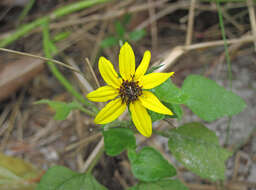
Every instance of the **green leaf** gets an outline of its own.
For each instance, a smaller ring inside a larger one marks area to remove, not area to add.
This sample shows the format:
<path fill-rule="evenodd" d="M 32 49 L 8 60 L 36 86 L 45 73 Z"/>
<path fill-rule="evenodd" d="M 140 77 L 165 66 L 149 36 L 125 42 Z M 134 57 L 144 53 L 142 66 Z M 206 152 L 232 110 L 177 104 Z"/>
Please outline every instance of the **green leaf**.
<path fill-rule="evenodd" d="M 70 36 L 71 32 L 69 31 L 63 31 L 65 32 L 61 32 L 57 34 L 53 37 L 53 42 L 55 43 L 65 39 Z"/>
<path fill-rule="evenodd" d="M 95 190 L 107 190 L 107 189 L 96 181 L 94 177 L 90 174 L 83 174 L 77 173 L 71 170 L 61 166 L 55 166 L 51 168 L 50 168 L 42 178 L 39 184 L 36 189 L 37 190 L 74 190 L 78 189 Z"/>
<path fill-rule="evenodd" d="M 30 163 L 26 162 L 22 159 L 4 155 L 4 154 L 0 153 L 0 189 L 3 190 L 33 190 L 36 186 L 35 182 L 37 178 L 38 179 L 41 174 L 42 171 L 38 170 L 31 165 Z"/>
<path fill-rule="evenodd" d="M 173 104 L 183 104 L 187 101 L 188 97 L 181 89 L 177 87 L 172 83 L 171 79 L 169 79 L 163 83 L 152 90 L 157 97 L 162 101 Z"/>
<path fill-rule="evenodd" d="M 117 33 L 120 38 L 123 38 L 125 33 L 125 29 L 121 23 L 119 22 L 121 21 L 117 21 L 116 23 L 115 21 L 115 29 Z"/>
<path fill-rule="evenodd" d="M 53 109 L 57 112 L 56 113 L 54 117 L 55 120 L 62 120 L 66 119 L 70 112 L 75 109 L 79 109 L 79 110 L 83 111 L 83 106 L 78 103 L 79 102 L 74 101 L 70 103 L 68 103 L 57 101 L 45 100 L 41 100 L 34 103 L 37 104 L 47 104 Z"/>
<path fill-rule="evenodd" d="M 217 0 L 221 3 L 229 3 L 233 2 L 234 3 L 241 2 L 245 2 L 245 0 Z M 216 0 L 201 0 L 199 1 L 205 2 L 209 2 L 216 3 Z M 256 2 L 255 0 L 254 1 Z"/>
<path fill-rule="evenodd" d="M 150 110 L 147 110 L 149 115 L 150 115 L 152 122 L 154 122 L 158 120 L 161 120 L 166 118 L 166 115 L 157 113 Z"/>
<path fill-rule="evenodd" d="M 213 132 L 200 123 L 188 123 L 175 129 L 169 131 L 170 138 L 168 144 L 169 148 L 175 158 L 179 161 L 187 168 L 203 178 L 206 178 L 214 181 L 226 178 L 225 177 L 225 162 L 231 153 L 222 148 L 218 143 L 218 139 L 214 132 Z"/>
<path fill-rule="evenodd" d="M 223 87 L 218 85 L 216 82 L 199 75 L 189 75 L 185 80 L 183 84 L 182 88 L 185 93 L 189 95 L 188 99 L 185 104 L 197 115 L 201 118 L 206 121 L 212 121 L 224 116 L 231 116 L 236 114 L 242 111 L 246 106 L 246 105 L 243 99 L 230 91 L 227 90 Z"/>
<path fill-rule="evenodd" d="M 145 182 L 156 181 L 167 177 L 171 177 L 176 175 L 176 171 L 174 167 L 165 160 L 161 154 L 156 150 L 150 147 L 145 147 L 141 149 L 139 153 L 134 152 L 133 150 L 129 149 L 128 154 L 129 159 L 131 163 L 131 167 L 133 175 L 138 179 Z"/>
<path fill-rule="evenodd" d="M 22 159 L 4 155 L 5 154 L 0 153 L 0 179 L 3 178 L 17 179 L 31 177 L 37 177 L 40 171 L 36 172 L 38 171 L 30 164 Z"/>
<path fill-rule="evenodd" d="M 167 104 L 168 106 L 167 107 L 172 110 L 172 113 L 173 111 L 174 115 L 169 117 L 173 118 L 178 118 L 176 119 L 181 120 L 183 115 L 183 111 L 181 106 L 178 104 Z"/>
<path fill-rule="evenodd" d="M 135 30 L 129 33 L 128 36 L 129 34 L 129 39 L 133 41 L 137 41 L 144 37 L 146 34 L 145 30 L 141 29 L 142 30 Z"/>
<path fill-rule="evenodd" d="M 149 182 L 145 183 L 145 182 L 140 183 L 137 185 L 126 190 L 188 190 L 188 188 L 178 180 L 174 180 L 164 179 L 154 182 Z"/>
<path fill-rule="evenodd" d="M 102 48 L 106 48 L 111 47 L 117 45 L 118 45 L 119 42 L 117 38 L 113 36 L 109 36 L 111 37 L 108 37 L 103 40 L 102 40 L 100 45 Z"/>
<path fill-rule="evenodd" d="M 177 104 L 172 104 L 163 102 L 161 102 L 175 114 L 171 116 L 170 115 L 166 115 L 157 113 L 150 110 L 147 110 L 151 118 L 152 122 L 154 122 L 158 120 L 161 120 L 167 118 L 177 118 L 179 121 L 182 117 L 183 113 L 181 106 Z"/>
<path fill-rule="evenodd" d="M 152 73 L 154 71 L 162 67 L 163 65 L 164 64 L 159 64 L 161 65 L 153 66 L 147 70 L 146 74 Z"/>
<path fill-rule="evenodd" d="M 114 156 L 118 155 L 127 148 L 135 148 L 136 146 L 136 140 L 134 136 L 134 134 L 132 130 L 127 128 L 111 128 L 103 132 L 104 138 L 104 144 L 106 153 L 110 156 Z"/>
<path fill-rule="evenodd" d="M 50 50 L 51 54 L 52 55 L 56 55 L 58 53 L 58 49 L 56 45 L 51 41 L 48 41 L 48 46 Z"/>

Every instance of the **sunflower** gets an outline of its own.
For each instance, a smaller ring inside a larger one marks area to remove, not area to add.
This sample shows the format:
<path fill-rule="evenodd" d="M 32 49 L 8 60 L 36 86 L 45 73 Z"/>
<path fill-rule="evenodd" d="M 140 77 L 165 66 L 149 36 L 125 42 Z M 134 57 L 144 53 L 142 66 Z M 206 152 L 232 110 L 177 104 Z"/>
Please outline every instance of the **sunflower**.
<path fill-rule="evenodd" d="M 150 51 L 145 51 L 142 61 L 135 71 L 135 55 L 130 45 L 126 42 L 120 49 L 119 58 L 119 67 L 120 77 L 114 69 L 113 64 L 104 57 L 100 57 L 98 66 L 101 75 L 107 85 L 99 88 L 94 91 L 87 94 L 87 98 L 92 101 L 99 102 L 106 102 L 111 100 L 97 115 L 94 120 L 96 124 L 105 124 L 113 121 L 119 117 L 126 109 L 128 105 L 131 115 L 132 121 L 139 132 L 146 137 L 150 137 L 152 133 L 152 123 L 151 118 L 146 109 L 148 109 L 161 114 L 173 115 L 172 111 L 165 107 L 153 93 L 148 90 L 154 88 L 164 82 L 175 73 L 174 72 L 166 73 L 155 73 L 145 74 L 150 63 L 151 55 Z"/>

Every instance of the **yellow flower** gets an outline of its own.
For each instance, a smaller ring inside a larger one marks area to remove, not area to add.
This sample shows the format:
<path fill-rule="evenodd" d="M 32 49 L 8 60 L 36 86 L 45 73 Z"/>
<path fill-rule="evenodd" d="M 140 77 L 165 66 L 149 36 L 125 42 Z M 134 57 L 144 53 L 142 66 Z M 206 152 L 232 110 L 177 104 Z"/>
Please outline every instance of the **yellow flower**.
<path fill-rule="evenodd" d="M 167 80 L 175 72 L 167 73 L 155 73 L 145 74 L 149 65 L 151 56 L 150 51 L 145 51 L 142 61 L 135 71 L 135 58 L 134 53 L 130 45 L 126 42 L 120 49 L 119 58 L 119 70 L 121 78 L 117 74 L 111 62 L 104 57 L 100 57 L 98 66 L 102 77 L 107 84 L 107 85 L 99 88 L 92 92 L 87 94 L 87 98 L 92 101 L 99 102 L 105 102 L 111 100 L 97 115 L 95 118 L 95 124 L 105 124 L 113 121 L 119 117 L 125 110 L 128 105 L 131 113 L 132 120 L 135 126 L 141 134 L 147 137 L 150 137 L 152 133 L 152 122 L 150 116 L 145 108 L 161 114 L 174 115 L 168 108 L 163 105 L 153 93 L 147 90 L 154 88 Z"/>

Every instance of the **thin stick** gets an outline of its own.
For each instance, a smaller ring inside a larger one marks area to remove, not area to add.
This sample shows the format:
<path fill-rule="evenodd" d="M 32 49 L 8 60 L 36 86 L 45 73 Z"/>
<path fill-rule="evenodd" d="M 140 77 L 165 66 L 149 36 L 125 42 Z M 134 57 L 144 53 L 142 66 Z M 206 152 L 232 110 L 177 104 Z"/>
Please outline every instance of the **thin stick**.
<path fill-rule="evenodd" d="M 57 28 L 61 28 L 76 25 L 82 24 L 94 21 L 101 20 L 106 20 L 113 19 L 117 17 L 119 17 L 127 13 L 134 13 L 147 10 L 150 7 L 159 7 L 163 5 L 167 0 L 159 0 L 153 4 L 142 4 L 133 6 L 129 8 L 122 9 L 114 11 L 109 11 L 104 14 L 95 14 L 82 18 L 78 20 L 67 21 L 63 22 L 49 24 L 51 29 Z"/>
<path fill-rule="evenodd" d="M 253 5 L 253 1 L 251 0 L 247 0 L 247 4 L 248 8 L 250 21 L 252 32 L 253 35 L 256 36 L 256 26 L 255 15 L 255 11 Z M 256 52 L 256 39 L 254 39 L 254 46 Z"/>
<path fill-rule="evenodd" d="M 232 17 L 234 16 L 230 16 L 224 8 L 221 8 L 223 16 L 226 20 L 232 24 L 241 32 L 245 31 L 244 30 L 243 26 L 235 20 L 236 19 Z"/>
<path fill-rule="evenodd" d="M 224 25 L 223 21 L 221 8 L 219 0 L 216 1 L 218 11 L 219 21 L 220 26 L 223 40 L 224 42 L 224 46 L 226 58 L 228 70 L 227 77 L 228 77 L 229 85 L 230 90 L 232 90 L 232 75 L 231 62 L 228 47 L 227 40 L 226 38 Z M 230 115 L 228 121 L 227 125 L 225 141 L 225 144 L 229 144 L 230 130 L 232 120 L 232 118 Z"/>
<path fill-rule="evenodd" d="M 94 79 L 98 88 L 100 87 L 100 84 L 93 69 L 90 62 L 88 58 L 85 58 L 85 59 L 90 71 L 91 72 Z"/>
<path fill-rule="evenodd" d="M 224 40 L 220 40 L 216 41 L 210 42 L 205 42 L 191 45 L 183 48 L 188 51 L 190 50 L 194 50 L 204 48 L 211 47 L 220 46 L 225 44 Z M 229 46 L 229 44 L 241 43 L 250 42 L 254 40 L 255 38 L 255 36 L 253 35 L 249 35 L 251 36 L 246 36 L 239 38 L 228 40 L 226 40 L 226 42 Z"/>
<path fill-rule="evenodd" d="M 83 126 L 80 113 L 77 109 L 75 112 L 74 110 L 75 122 L 75 127 L 77 135 L 80 141 L 83 137 L 84 130 Z M 77 147 L 76 152 L 77 152 L 77 156 L 76 157 L 78 170 L 81 171 L 84 164 L 83 157 L 85 150 L 80 146 L 81 147 Z"/>
<path fill-rule="evenodd" d="M 8 141 L 9 139 L 15 124 L 16 119 L 19 111 L 20 111 L 20 107 L 23 101 L 26 89 L 27 88 L 24 88 L 21 93 L 14 107 L 10 116 L 10 118 L 8 124 L 8 130 L 3 138 L 2 142 L 1 143 L 1 148 L 0 146 L 1 151 L 3 151 L 8 143 Z"/>
<path fill-rule="evenodd" d="M 80 140 L 79 142 L 76 142 L 64 148 L 66 149 L 63 151 L 67 152 L 73 149 L 78 147 L 79 146 L 84 146 L 95 140 L 97 138 L 101 136 L 103 134 L 99 133 L 97 133 L 95 134 Z"/>
<path fill-rule="evenodd" d="M 238 172 L 240 165 L 240 160 L 241 154 L 240 156 L 240 151 L 238 151 L 235 158 L 234 169 L 232 177 L 232 181 L 233 181 L 237 180 Z"/>
<path fill-rule="evenodd" d="M 104 143 L 103 136 L 100 141 L 95 148 L 86 161 L 82 169 L 82 172 L 85 172 L 87 169 L 87 172 L 91 172 L 91 171 L 100 158 L 103 152 L 104 148 Z"/>
<path fill-rule="evenodd" d="M 98 33 L 96 41 L 91 55 L 90 59 L 92 62 L 94 64 L 96 60 L 97 55 L 100 49 L 100 44 L 105 34 L 105 31 L 108 25 L 108 21 L 104 21 L 106 22 L 102 22 L 104 23 L 101 25 L 99 33 Z"/>
<path fill-rule="evenodd" d="M 224 41 L 223 40 L 220 40 L 211 42 L 206 42 L 195 44 L 194 44 L 187 46 L 178 46 L 174 47 L 168 55 L 160 64 L 164 65 L 155 71 L 156 72 L 161 72 L 165 70 L 173 64 L 174 64 L 177 59 L 186 53 L 190 51 L 205 48 L 214 47 L 224 45 Z M 226 43 L 229 44 L 235 44 L 252 42 L 255 38 L 253 35 L 249 36 L 245 36 L 238 39 L 226 40 Z M 159 65 L 159 62 L 157 62 L 153 64 L 153 66 L 158 65 Z"/>
<path fill-rule="evenodd" d="M 184 44 L 189 45 L 190 45 L 192 41 L 192 36 L 194 23 L 194 19 L 195 7 L 196 0 L 191 0 L 190 8 L 189 9 L 189 13 L 188 26 L 186 38 L 186 43 Z"/>
<path fill-rule="evenodd" d="M 64 56 L 66 62 L 68 63 L 74 68 L 80 71 L 80 73 L 74 73 L 74 75 L 78 81 L 81 86 L 80 87 L 83 93 L 87 93 L 93 91 L 93 87 L 91 85 L 87 80 L 84 75 L 79 74 L 82 73 L 79 68 L 76 64 L 74 60 L 72 58 Z"/>
<path fill-rule="evenodd" d="M 0 40 L 0 47 L 5 47 L 18 39 L 29 33 L 30 33 L 30 31 L 38 27 L 43 25 L 47 20 L 47 22 L 61 17 L 72 13 L 92 6 L 98 4 L 104 3 L 110 0 L 88 0 L 86 1 L 79 1 L 66 6 L 60 8 L 56 10 L 50 14 L 43 17 L 39 18 L 32 22 L 28 24 L 26 24 L 22 26 L 17 29 L 12 33 L 2 40 Z"/>
<path fill-rule="evenodd" d="M 0 51 L 3 51 L 19 55 L 26 56 L 34 58 L 43 60 L 47 62 L 49 62 L 49 61 L 62 66 L 67 68 L 75 72 L 82 74 L 81 72 L 72 67 L 67 64 L 64 63 L 57 60 L 44 57 L 37 55 L 32 54 L 18 51 L 13 50 L 4 48 L 0 48 Z"/>
<path fill-rule="evenodd" d="M 7 8 L 0 16 L 0 22 L 2 20 L 13 7 L 14 6 L 11 6 Z"/>
<path fill-rule="evenodd" d="M 158 20 L 163 17 L 179 9 L 184 8 L 189 6 L 189 3 L 186 3 L 182 1 L 183 2 L 177 3 L 174 5 L 168 6 L 164 9 L 156 14 L 155 15 L 154 17 L 148 17 L 150 18 L 146 20 L 136 27 L 135 30 L 139 30 L 145 28 L 153 22 L 156 22 L 154 21 Z"/>
<path fill-rule="evenodd" d="M 153 52 L 156 49 L 157 45 L 158 38 L 157 37 L 157 22 L 155 19 L 155 21 L 151 23 L 151 32 L 152 46 Z M 150 18 L 154 18 L 155 16 L 155 7 L 150 7 L 149 10 L 149 14 Z M 148 4 L 152 4 L 153 2 L 153 0 L 148 0 Z"/>

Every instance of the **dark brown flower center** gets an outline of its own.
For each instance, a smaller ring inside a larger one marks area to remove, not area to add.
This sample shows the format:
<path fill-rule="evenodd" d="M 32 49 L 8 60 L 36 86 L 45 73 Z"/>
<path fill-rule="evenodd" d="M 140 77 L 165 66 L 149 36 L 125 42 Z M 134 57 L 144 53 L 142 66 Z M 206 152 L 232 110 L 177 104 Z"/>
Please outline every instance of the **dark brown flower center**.
<path fill-rule="evenodd" d="M 137 100 L 140 95 L 142 95 L 142 90 L 140 86 L 138 85 L 138 81 L 133 81 L 123 80 L 122 84 L 119 89 L 119 94 L 121 98 L 123 103 L 125 102 L 128 106 L 129 103 L 134 101 Z"/>

